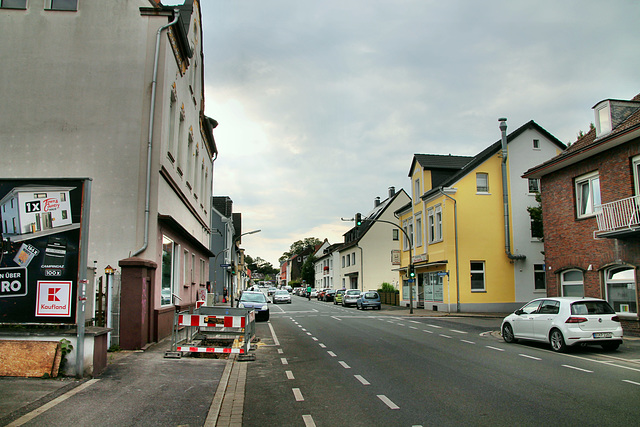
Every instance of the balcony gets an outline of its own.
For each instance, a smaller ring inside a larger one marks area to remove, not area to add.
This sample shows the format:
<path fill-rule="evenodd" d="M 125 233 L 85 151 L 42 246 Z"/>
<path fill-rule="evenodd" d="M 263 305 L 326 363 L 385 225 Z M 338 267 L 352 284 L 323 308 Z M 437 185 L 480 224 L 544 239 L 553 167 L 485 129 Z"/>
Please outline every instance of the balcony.
<path fill-rule="evenodd" d="M 594 233 L 594 237 L 599 238 L 621 238 L 635 236 L 640 236 L 640 196 L 635 196 L 604 204 L 602 204 L 601 209 L 596 215 L 598 230 Z"/>

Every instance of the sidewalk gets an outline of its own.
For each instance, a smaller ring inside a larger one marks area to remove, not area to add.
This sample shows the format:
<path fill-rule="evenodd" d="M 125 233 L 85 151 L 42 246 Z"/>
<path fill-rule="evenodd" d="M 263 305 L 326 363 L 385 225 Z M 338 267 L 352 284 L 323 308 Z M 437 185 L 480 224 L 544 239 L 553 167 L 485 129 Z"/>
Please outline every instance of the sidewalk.
<path fill-rule="evenodd" d="M 170 348 L 170 338 L 150 346 L 143 351 L 123 351 L 109 354 L 109 365 L 103 374 L 95 379 L 81 379 L 65 378 L 51 379 L 0 377 L 0 426 L 18 426 L 28 422 L 38 425 L 129 425 L 130 420 L 137 419 L 143 414 L 149 425 L 177 425 L 242 426 L 242 420 L 247 366 L 246 362 L 238 362 L 234 354 L 228 359 L 195 358 L 169 359 L 164 358 L 165 351 Z M 98 400 L 104 405 L 94 405 Z M 186 414 L 183 408 L 191 408 Z"/>

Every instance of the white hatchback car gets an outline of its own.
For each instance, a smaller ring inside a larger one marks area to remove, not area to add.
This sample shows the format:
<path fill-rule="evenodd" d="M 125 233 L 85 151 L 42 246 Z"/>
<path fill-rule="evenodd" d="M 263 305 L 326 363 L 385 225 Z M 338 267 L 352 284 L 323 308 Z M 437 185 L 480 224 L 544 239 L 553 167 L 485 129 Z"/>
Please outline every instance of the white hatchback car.
<path fill-rule="evenodd" d="M 274 294 L 273 295 L 273 302 L 274 304 L 281 303 L 291 303 L 291 297 L 288 291 L 287 291 L 283 289 L 279 290 L 276 290 Z"/>
<path fill-rule="evenodd" d="M 606 350 L 616 350 L 622 342 L 623 332 L 619 319 L 612 307 L 604 300 L 595 298 L 565 297 L 548 297 L 533 300 L 505 318 L 502 323 L 501 330 L 503 338 L 508 343 L 514 342 L 518 339 L 540 341 L 550 343 L 553 350 L 559 352 L 565 351 L 567 347 L 577 344 L 589 344 L 600 345 Z"/>

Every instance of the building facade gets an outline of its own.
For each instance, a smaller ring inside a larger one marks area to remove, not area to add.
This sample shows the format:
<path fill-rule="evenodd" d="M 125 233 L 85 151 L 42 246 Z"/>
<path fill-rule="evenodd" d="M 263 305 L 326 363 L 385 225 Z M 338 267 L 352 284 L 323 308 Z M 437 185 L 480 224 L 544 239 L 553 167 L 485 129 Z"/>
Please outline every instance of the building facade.
<path fill-rule="evenodd" d="M 448 312 L 509 311 L 538 295 L 545 295 L 545 284 L 538 279 L 544 270 L 543 245 L 540 238 L 532 234 L 530 218 L 527 208 L 536 206 L 537 182 L 522 178 L 521 174 L 540 160 L 551 158 L 564 148 L 563 144 L 532 120 L 508 135 L 505 121 L 500 123 L 504 129 L 501 139 L 473 157 L 457 156 L 415 155 L 410 172 L 415 200 L 397 211 L 400 225 L 410 238 L 403 237 L 400 247 L 402 268 L 399 273 L 402 285 L 401 300 L 407 305 L 412 298 L 415 306 Z M 414 282 L 407 276 L 410 260 L 415 269 Z"/>
<path fill-rule="evenodd" d="M 214 158 L 217 152 L 213 135 L 214 121 L 204 115 L 202 31 L 199 2 L 190 0 L 179 6 L 165 7 L 154 1 L 100 2 L 90 1 L 64 2 L 65 10 L 57 10 L 56 2 L 24 1 L 24 7 L 0 9 L 0 23 L 4 32 L 2 75 L 11 77 L 3 83 L 4 102 L 0 105 L 0 139 L 3 145 L 0 166 L 3 176 L 49 178 L 84 177 L 92 179 L 92 185 L 88 259 L 100 270 L 131 258 L 144 260 L 149 289 L 144 293 L 151 323 L 146 327 L 144 340 L 155 341 L 169 334 L 174 310 L 191 308 L 209 278 L 211 194 Z M 128 284 L 123 276 L 123 291 Z"/>
<path fill-rule="evenodd" d="M 639 334 L 637 270 L 640 265 L 640 217 L 638 207 L 640 203 L 640 94 L 630 100 L 605 99 L 594 106 L 595 127 L 559 155 L 528 170 L 524 176 L 528 178 L 541 179 L 543 221 L 546 267 L 547 295 L 552 296 L 586 296 L 606 299 L 619 315 L 626 333 Z"/>
<path fill-rule="evenodd" d="M 344 234 L 344 243 L 336 249 L 339 257 L 340 281 L 337 288 L 354 289 L 359 289 L 363 291 L 379 289 L 383 283 L 394 283 L 397 279 L 397 273 L 393 269 L 398 267 L 394 260 L 394 255 L 398 245 L 398 232 L 393 225 L 398 222 L 393 213 L 410 200 L 408 194 L 402 189 L 396 192 L 395 187 L 390 187 L 388 197 L 382 202 L 378 196 L 374 201 L 374 208 L 362 216 L 363 223 L 359 226 L 357 225 Z"/>

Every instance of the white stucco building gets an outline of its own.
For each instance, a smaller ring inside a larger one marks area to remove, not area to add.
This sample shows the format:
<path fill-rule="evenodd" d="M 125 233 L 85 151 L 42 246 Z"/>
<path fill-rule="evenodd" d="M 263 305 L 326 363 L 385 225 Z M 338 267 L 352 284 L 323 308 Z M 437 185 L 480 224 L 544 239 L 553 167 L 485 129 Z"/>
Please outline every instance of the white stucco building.
<path fill-rule="evenodd" d="M 199 1 L 185 0 L 184 5 L 167 7 L 154 0 L 96 1 L 64 2 L 66 10 L 55 10 L 56 2 L 30 0 L 23 3 L 11 2 L 12 8 L 0 6 L 0 26 L 3 30 L 2 57 L 0 79 L 4 102 L 0 103 L 0 139 L 2 146 L 0 169 L 5 178 L 90 178 L 92 182 L 88 261 L 101 272 L 108 265 L 117 267 L 120 260 L 135 256 L 157 264 L 149 296 L 150 340 L 157 340 L 168 333 L 163 317 L 173 316 L 175 305 L 190 307 L 209 278 L 211 193 L 214 159 L 217 152 L 212 130 L 217 123 L 204 115 L 202 31 Z"/>

